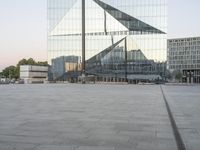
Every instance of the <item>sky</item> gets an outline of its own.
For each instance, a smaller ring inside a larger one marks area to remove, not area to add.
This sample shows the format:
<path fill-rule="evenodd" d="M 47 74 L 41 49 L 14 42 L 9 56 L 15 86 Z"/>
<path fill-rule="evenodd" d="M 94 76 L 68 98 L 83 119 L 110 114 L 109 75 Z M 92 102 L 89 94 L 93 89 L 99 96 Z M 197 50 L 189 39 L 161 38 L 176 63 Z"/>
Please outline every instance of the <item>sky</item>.
<path fill-rule="evenodd" d="M 15 65 L 20 60 L 24 58 L 28 58 L 32 57 L 37 61 L 47 61 L 47 0 L 0 0 L 0 63 L 0 71 L 7 66 L 11 65 Z M 168 0 L 168 38 L 187 37 L 196 36 L 200 36 L 200 21 L 199 17 L 200 11 L 200 0 Z"/>

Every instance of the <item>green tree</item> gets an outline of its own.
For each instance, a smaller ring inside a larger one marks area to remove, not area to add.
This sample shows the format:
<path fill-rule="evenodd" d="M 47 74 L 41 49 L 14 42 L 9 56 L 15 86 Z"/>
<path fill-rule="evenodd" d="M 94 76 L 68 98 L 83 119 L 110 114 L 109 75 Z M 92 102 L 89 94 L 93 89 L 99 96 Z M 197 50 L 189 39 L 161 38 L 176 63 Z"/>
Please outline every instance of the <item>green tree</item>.
<path fill-rule="evenodd" d="M 6 67 L 2 72 L 3 73 L 1 74 L 7 78 L 11 78 L 9 79 L 16 78 L 17 78 L 16 70 L 17 71 L 15 66 L 8 66 L 10 67 Z"/>
<path fill-rule="evenodd" d="M 171 80 L 173 77 L 172 78 L 172 73 L 168 70 L 167 69 L 165 74 L 167 79 Z"/>
<path fill-rule="evenodd" d="M 0 71 L 0 77 L 4 76 L 3 75 L 2 71 L 1 73 Z"/>
<path fill-rule="evenodd" d="M 43 61 L 36 62 L 33 58 L 25 59 L 25 58 L 21 60 L 17 63 L 16 67 L 14 66 L 10 66 L 6 68 L 2 71 L 2 75 L 8 78 L 11 77 L 9 78 L 14 78 L 18 79 L 20 75 L 20 66 L 23 65 L 33 65 L 44 66 L 48 66 L 48 65 L 47 61 L 41 62 Z"/>
<path fill-rule="evenodd" d="M 36 63 L 38 66 L 48 66 L 48 62 L 47 61 L 41 62 L 40 61 Z"/>
<path fill-rule="evenodd" d="M 30 59 L 23 59 L 18 62 L 17 67 L 19 67 L 21 65 L 35 65 L 36 63 L 34 59 L 32 58 L 28 58 Z"/>
<path fill-rule="evenodd" d="M 182 76 L 183 78 L 182 72 L 179 70 L 174 70 L 176 71 L 172 71 L 174 72 L 172 73 L 174 78 L 175 78 L 176 81 L 181 82 L 182 80 Z"/>
<path fill-rule="evenodd" d="M 182 73 L 180 72 L 178 72 L 175 77 L 175 79 L 179 81 L 179 83 L 182 79 Z"/>
<path fill-rule="evenodd" d="M 29 58 L 27 61 L 27 65 L 36 65 L 36 63 L 34 59 L 33 58 Z"/>

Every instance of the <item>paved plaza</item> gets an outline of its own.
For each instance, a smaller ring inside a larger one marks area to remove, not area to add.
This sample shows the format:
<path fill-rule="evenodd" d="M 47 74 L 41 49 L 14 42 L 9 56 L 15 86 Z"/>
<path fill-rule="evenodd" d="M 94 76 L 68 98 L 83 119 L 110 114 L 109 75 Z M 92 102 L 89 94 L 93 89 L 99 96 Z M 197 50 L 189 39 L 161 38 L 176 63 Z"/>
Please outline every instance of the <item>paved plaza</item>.
<path fill-rule="evenodd" d="M 176 140 L 174 136 L 173 131 L 162 93 L 159 85 L 120 85 L 98 84 L 88 84 L 84 85 L 78 84 L 43 84 L 39 85 L 0 85 L 0 150 L 177 150 Z M 200 86 L 167 86 L 162 85 L 163 90 L 172 112 L 178 128 L 187 150 L 199 150 L 200 144 Z"/>
<path fill-rule="evenodd" d="M 177 126 L 187 150 L 200 150 L 200 86 L 168 86 L 170 87 L 165 86 L 164 88 L 166 97 L 169 103 L 174 117 L 176 121 Z"/>

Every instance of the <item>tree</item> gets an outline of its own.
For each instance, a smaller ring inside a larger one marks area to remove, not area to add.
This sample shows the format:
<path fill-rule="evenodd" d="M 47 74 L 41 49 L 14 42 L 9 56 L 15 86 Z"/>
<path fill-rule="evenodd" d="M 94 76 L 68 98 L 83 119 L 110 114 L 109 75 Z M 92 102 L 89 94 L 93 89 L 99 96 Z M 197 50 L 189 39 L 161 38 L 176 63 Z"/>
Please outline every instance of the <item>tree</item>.
<path fill-rule="evenodd" d="M 28 58 L 30 59 L 23 59 L 18 62 L 15 68 L 15 66 L 10 66 L 6 68 L 2 71 L 2 75 L 6 77 L 7 78 L 14 78 L 18 79 L 20 75 L 20 66 L 23 65 L 33 65 L 44 66 L 48 66 L 48 65 L 47 61 L 41 62 L 37 62 L 32 58 Z"/>
<path fill-rule="evenodd" d="M 179 81 L 179 83 L 182 79 L 182 74 L 183 73 L 179 72 L 175 75 L 175 79 Z"/>
<path fill-rule="evenodd" d="M 6 77 L 7 78 L 11 78 L 9 79 L 16 78 L 17 78 L 17 74 L 16 71 L 17 71 L 15 66 L 10 66 L 6 68 L 2 71 L 2 75 Z"/>
<path fill-rule="evenodd" d="M 165 74 L 167 79 L 170 80 L 172 79 L 172 73 L 167 69 Z"/>
<path fill-rule="evenodd" d="M 19 67 L 21 65 L 35 65 L 36 63 L 34 59 L 32 58 L 28 58 L 30 59 L 25 60 L 27 59 L 23 59 L 18 62 L 17 67 Z"/>
<path fill-rule="evenodd" d="M 48 66 L 48 62 L 47 61 L 41 62 L 40 61 L 36 63 L 36 65 L 41 66 Z"/>
<path fill-rule="evenodd" d="M 181 82 L 182 80 L 182 76 L 183 78 L 182 72 L 179 70 L 174 70 L 172 74 L 173 74 L 173 78 L 174 77 L 176 81 Z"/>
<path fill-rule="evenodd" d="M 29 58 L 27 61 L 27 65 L 36 65 L 36 63 L 34 59 L 33 58 Z"/>

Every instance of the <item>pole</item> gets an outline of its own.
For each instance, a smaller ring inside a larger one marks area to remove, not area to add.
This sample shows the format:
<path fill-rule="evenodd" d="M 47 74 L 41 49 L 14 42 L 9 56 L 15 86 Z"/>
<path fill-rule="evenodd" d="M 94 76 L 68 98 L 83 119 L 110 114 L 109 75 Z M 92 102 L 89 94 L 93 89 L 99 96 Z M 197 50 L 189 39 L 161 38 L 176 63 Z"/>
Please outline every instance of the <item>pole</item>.
<path fill-rule="evenodd" d="M 85 0 L 82 0 L 82 74 L 85 74 Z"/>
<path fill-rule="evenodd" d="M 85 83 L 85 0 L 82 0 L 82 83 Z"/>
<path fill-rule="evenodd" d="M 125 80 L 127 83 L 127 37 L 125 37 L 125 44 L 124 42 L 125 46 Z"/>

